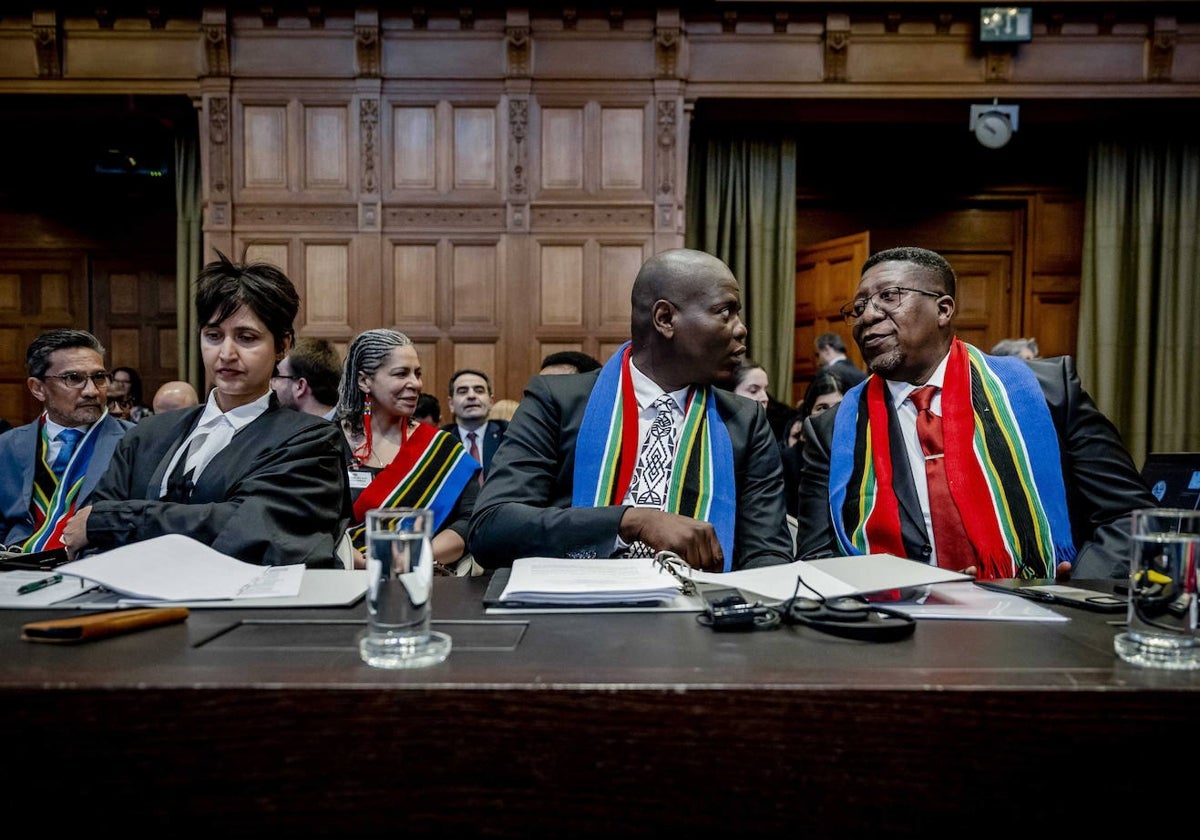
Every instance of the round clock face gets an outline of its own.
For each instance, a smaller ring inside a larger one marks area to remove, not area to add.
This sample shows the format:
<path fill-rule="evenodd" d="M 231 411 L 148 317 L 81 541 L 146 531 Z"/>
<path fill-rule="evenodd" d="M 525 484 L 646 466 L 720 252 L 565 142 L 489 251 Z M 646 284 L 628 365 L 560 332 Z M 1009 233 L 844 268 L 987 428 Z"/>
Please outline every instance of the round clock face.
<path fill-rule="evenodd" d="M 1012 133 L 1011 124 L 1006 115 L 998 112 L 989 112 L 980 116 L 975 125 L 975 133 L 979 142 L 987 148 L 999 148 L 1003 146 L 1010 140 Z"/>

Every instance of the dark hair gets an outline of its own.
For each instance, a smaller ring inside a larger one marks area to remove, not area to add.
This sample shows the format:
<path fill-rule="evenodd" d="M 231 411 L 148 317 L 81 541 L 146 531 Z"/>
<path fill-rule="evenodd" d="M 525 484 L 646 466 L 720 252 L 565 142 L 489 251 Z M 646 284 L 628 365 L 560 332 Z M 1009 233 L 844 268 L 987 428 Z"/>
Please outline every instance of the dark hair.
<path fill-rule="evenodd" d="M 598 360 L 588 354 L 578 351 L 560 351 L 549 354 L 542 360 L 540 370 L 552 365 L 567 365 L 575 367 L 578 373 L 584 373 L 599 369 L 602 365 Z"/>
<path fill-rule="evenodd" d="M 412 345 L 412 341 L 404 334 L 395 330 L 380 328 L 363 331 L 355 338 L 348 348 L 340 384 L 337 416 L 346 422 L 353 435 L 364 435 L 365 394 L 358 386 L 359 374 L 371 376 L 378 370 L 384 360 L 395 348 Z"/>
<path fill-rule="evenodd" d="M 125 366 L 117 366 L 110 371 L 115 380 L 115 374 L 119 372 L 124 372 L 128 374 L 130 379 L 130 386 L 127 398 L 132 405 L 142 405 L 143 388 L 142 381 L 138 372 L 133 368 Z"/>
<path fill-rule="evenodd" d="M 234 263 L 218 250 L 218 258 L 204 266 L 196 278 L 195 304 L 200 328 L 222 323 L 243 305 L 262 320 L 275 339 L 276 352 L 283 352 L 285 341 L 294 335 L 293 324 L 299 309 L 299 297 L 292 282 L 278 267 L 266 262 Z"/>
<path fill-rule="evenodd" d="M 844 354 L 847 352 L 847 347 L 843 339 L 839 334 L 832 332 L 827 332 L 818 336 L 815 340 L 815 346 L 818 351 L 826 347 L 830 347 L 836 352 Z"/>
<path fill-rule="evenodd" d="M 922 248 L 910 246 L 904 246 L 881 251 L 869 257 L 863 265 L 860 276 L 873 266 L 885 262 L 900 262 L 912 264 L 929 269 L 939 278 L 943 286 L 942 292 L 952 297 L 956 297 L 956 276 L 954 270 L 946 259 L 935 252 Z"/>
<path fill-rule="evenodd" d="M 448 395 L 453 397 L 455 383 L 458 378 L 463 375 L 475 375 L 481 377 L 485 382 L 487 386 L 489 396 L 493 394 L 493 387 L 490 377 L 485 373 L 476 369 L 461 369 L 454 372 L 449 380 Z"/>
<path fill-rule="evenodd" d="M 842 381 L 833 373 L 826 371 L 817 374 L 806 390 L 799 409 L 799 413 L 803 419 L 810 416 L 817 398 L 829 394 L 845 394 L 847 389 Z"/>
<path fill-rule="evenodd" d="M 57 329 L 43 333 L 30 344 L 26 354 L 26 367 L 30 377 L 41 379 L 50 367 L 50 356 L 53 352 L 64 349 L 83 348 L 91 349 L 103 356 L 106 351 L 95 336 L 88 331 L 69 329 Z"/>
<path fill-rule="evenodd" d="M 333 345 L 327 340 L 319 338 L 299 338 L 287 356 L 292 376 L 305 378 L 317 401 L 324 405 L 337 405 L 339 394 L 339 385 L 342 373 L 340 359 Z"/>
<path fill-rule="evenodd" d="M 441 423 L 441 407 L 440 402 L 434 395 L 422 392 L 419 396 L 413 416 L 415 420 L 423 417 L 427 417 L 437 424 Z"/>

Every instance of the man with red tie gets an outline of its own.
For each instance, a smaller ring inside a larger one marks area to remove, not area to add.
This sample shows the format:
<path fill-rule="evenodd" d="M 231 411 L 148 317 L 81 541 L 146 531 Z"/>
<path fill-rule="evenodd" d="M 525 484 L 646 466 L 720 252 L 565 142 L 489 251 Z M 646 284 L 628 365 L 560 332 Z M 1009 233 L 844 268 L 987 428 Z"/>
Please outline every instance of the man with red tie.
<path fill-rule="evenodd" d="M 470 455 L 484 466 L 480 474 L 481 483 L 490 466 L 492 457 L 504 436 L 508 423 L 502 420 L 488 420 L 494 396 L 491 380 L 482 370 L 463 369 L 455 372 L 451 377 L 449 385 L 449 407 L 455 422 L 442 426 L 441 430 L 458 436 Z"/>
<path fill-rule="evenodd" d="M 865 261 L 855 299 L 841 310 L 872 374 L 833 409 L 808 421 L 799 506 L 799 557 L 889 553 L 966 572 L 981 578 L 1107 577 L 1128 574 L 1129 512 L 1155 504 L 1115 430 L 1082 388 L 1070 356 L 1034 361 L 988 355 L 954 336 L 956 277 L 948 261 L 930 250 L 904 246 L 877 253 Z"/>

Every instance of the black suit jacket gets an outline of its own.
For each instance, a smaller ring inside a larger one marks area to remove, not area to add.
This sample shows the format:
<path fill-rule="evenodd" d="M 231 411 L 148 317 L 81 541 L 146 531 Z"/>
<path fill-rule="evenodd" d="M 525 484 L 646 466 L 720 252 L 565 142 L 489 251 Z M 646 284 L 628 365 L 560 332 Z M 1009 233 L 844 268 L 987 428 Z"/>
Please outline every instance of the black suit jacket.
<path fill-rule="evenodd" d="M 477 500 L 471 523 L 470 551 L 484 567 L 504 566 L 521 556 L 580 557 L 612 556 L 625 506 L 571 507 L 576 441 L 590 394 L 600 372 L 532 377 Z M 735 475 L 714 477 L 718 481 L 737 482 L 737 509 L 733 568 L 770 565 L 793 560 L 791 536 L 786 523 L 778 446 L 760 405 L 720 389 L 714 389 L 718 410 L 726 425 L 732 444 Z"/>
<path fill-rule="evenodd" d="M 489 420 L 486 424 L 482 442 L 481 453 L 484 475 L 488 474 L 492 460 L 508 428 L 508 422 L 503 420 Z M 462 438 L 459 432 L 459 426 L 455 423 L 442 425 L 441 430 L 454 435 L 456 439 L 462 442 Z"/>
<path fill-rule="evenodd" d="M 92 510 L 88 519 L 88 543 L 101 550 L 172 533 L 184 534 L 242 561 L 266 565 L 303 563 L 311 567 L 335 567 L 335 546 L 352 517 L 345 461 L 345 439 L 338 426 L 319 417 L 281 407 L 272 394 L 270 408 L 238 432 L 202 471 L 187 503 L 159 501 L 160 484 L 174 454 L 201 416 L 205 405 L 146 417 L 124 436 L 91 500 Z"/>
<path fill-rule="evenodd" d="M 1079 552 L 1072 574 L 1077 578 L 1125 577 L 1129 566 L 1129 514 L 1136 509 L 1156 506 L 1156 500 L 1146 487 L 1115 429 L 1084 391 L 1070 356 L 1028 362 L 1043 392 L 1057 433 L 1073 539 Z M 831 442 L 837 407 L 806 421 L 804 459 L 800 492 L 798 556 L 805 559 L 840 554 L 830 517 L 828 487 Z M 896 493 L 900 507 L 901 535 L 910 559 L 928 560 L 931 548 L 895 414 L 889 403 L 889 420 Z"/>

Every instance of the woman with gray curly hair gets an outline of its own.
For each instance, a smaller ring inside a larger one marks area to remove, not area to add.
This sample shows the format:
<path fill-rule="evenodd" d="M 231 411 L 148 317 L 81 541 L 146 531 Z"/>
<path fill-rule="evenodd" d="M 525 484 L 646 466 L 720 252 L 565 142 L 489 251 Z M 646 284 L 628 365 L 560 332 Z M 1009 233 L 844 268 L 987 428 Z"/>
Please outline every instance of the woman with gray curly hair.
<path fill-rule="evenodd" d="M 365 522 L 367 510 L 386 507 L 423 507 L 433 510 L 435 532 L 432 543 L 437 568 L 449 574 L 464 573 L 473 565 L 465 555 L 467 530 L 479 486 L 474 476 L 482 466 L 468 454 L 457 437 L 413 419 L 423 387 L 422 370 L 416 349 L 407 335 L 391 329 L 371 329 L 357 336 L 347 350 L 339 392 L 337 414 L 354 457 L 349 468 L 355 523 L 347 532 L 354 549 L 354 566 L 364 568 Z"/>

